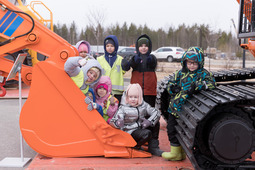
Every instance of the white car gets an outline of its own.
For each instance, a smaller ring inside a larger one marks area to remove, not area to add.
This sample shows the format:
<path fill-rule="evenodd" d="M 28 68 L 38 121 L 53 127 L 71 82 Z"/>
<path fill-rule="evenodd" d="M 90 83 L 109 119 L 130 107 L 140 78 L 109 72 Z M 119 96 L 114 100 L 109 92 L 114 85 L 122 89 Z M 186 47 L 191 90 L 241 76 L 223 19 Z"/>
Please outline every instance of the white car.
<path fill-rule="evenodd" d="M 172 62 L 176 60 L 176 61 L 180 61 L 185 51 L 180 47 L 160 47 L 162 48 L 158 48 L 155 52 L 154 50 L 151 54 L 155 56 L 158 60 L 167 60 L 168 62 Z"/>

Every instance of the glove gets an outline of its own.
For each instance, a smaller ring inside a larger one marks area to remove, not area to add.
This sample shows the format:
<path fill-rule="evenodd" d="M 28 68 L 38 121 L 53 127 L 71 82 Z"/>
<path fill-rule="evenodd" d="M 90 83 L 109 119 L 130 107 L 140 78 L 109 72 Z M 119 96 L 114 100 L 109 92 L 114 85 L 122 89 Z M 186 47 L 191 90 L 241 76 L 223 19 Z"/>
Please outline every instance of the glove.
<path fill-rule="evenodd" d="M 124 120 L 120 118 L 119 114 L 118 116 L 118 120 L 116 121 L 116 125 L 120 128 L 124 127 Z"/>
<path fill-rule="evenodd" d="M 152 125 L 151 124 L 151 123 L 148 119 L 142 118 L 142 124 L 141 122 L 142 128 L 142 129 L 146 129 L 147 128 Z"/>
<path fill-rule="evenodd" d="M 141 57 L 140 57 L 137 55 L 135 55 L 134 58 L 135 63 L 137 64 L 141 63 Z"/>
<path fill-rule="evenodd" d="M 87 61 L 87 58 L 84 58 L 78 61 L 78 62 L 81 67 L 85 65 L 86 65 Z"/>
<path fill-rule="evenodd" d="M 99 105 L 96 103 L 91 102 L 88 106 L 87 108 L 90 112 L 91 111 L 94 109 L 99 109 Z"/>
<path fill-rule="evenodd" d="M 152 56 L 150 54 L 147 58 L 147 62 L 150 63 L 152 62 Z"/>
<path fill-rule="evenodd" d="M 176 84 L 175 84 L 171 86 L 170 89 L 173 93 L 177 93 L 180 92 L 181 88 L 181 87 Z"/>

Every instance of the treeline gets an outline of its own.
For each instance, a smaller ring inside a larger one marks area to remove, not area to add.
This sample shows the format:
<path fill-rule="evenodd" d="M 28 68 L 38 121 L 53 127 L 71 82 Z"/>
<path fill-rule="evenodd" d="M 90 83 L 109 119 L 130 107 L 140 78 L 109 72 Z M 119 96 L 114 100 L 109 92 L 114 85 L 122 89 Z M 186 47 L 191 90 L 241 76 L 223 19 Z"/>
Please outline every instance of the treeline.
<path fill-rule="evenodd" d="M 191 46 L 199 46 L 206 50 L 208 47 L 212 48 L 216 48 L 224 52 L 236 52 L 240 51 L 236 35 L 232 35 L 232 33 L 219 30 L 216 31 L 211 29 L 209 25 L 199 25 L 195 24 L 191 26 L 187 26 L 184 24 L 178 26 L 177 28 L 173 27 L 169 27 L 167 31 L 161 28 L 157 30 L 153 30 L 146 25 L 142 26 L 138 26 L 132 23 L 129 26 L 126 22 L 121 26 L 118 24 L 105 28 L 99 24 L 96 26 L 87 26 L 81 30 L 77 30 L 76 22 L 73 22 L 69 27 L 65 24 L 60 24 L 54 25 L 54 32 L 61 36 L 71 44 L 75 44 L 80 40 L 85 40 L 89 41 L 91 45 L 103 45 L 103 41 L 106 36 L 112 34 L 117 36 L 119 41 L 119 45 L 124 46 L 129 46 L 134 45 L 136 40 L 140 35 L 145 33 L 149 35 L 153 43 L 153 50 L 163 46 L 179 46 L 185 49 Z"/>

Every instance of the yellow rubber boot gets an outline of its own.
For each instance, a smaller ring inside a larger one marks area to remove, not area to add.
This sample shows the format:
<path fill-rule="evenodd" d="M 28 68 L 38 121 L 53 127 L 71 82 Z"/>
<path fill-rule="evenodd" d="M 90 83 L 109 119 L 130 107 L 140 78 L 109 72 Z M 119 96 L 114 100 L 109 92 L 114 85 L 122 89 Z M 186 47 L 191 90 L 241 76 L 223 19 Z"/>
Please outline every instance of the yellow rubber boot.
<path fill-rule="evenodd" d="M 182 147 L 180 146 L 171 146 L 171 151 L 169 152 L 163 152 L 162 155 L 163 158 L 170 161 L 178 161 L 183 160 L 182 155 Z"/>
<path fill-rule="evenodd" d="M 183 148 L 181 147 L 182 160 L 185 160 L 186 158 L 186 154 Z"/>

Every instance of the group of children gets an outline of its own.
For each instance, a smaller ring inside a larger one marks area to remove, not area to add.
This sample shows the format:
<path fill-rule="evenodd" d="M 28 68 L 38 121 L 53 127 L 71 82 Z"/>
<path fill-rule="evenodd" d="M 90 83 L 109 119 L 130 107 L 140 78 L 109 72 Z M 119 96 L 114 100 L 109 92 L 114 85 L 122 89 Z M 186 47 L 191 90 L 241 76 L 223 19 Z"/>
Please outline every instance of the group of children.
<path fill-rule="evenodd" d="M 148 143 L 148 152 L 157 156 L 161 156 L 166 159 L 174 161 L 179 160 L 183 160 L 186 156 L 176 136 L 177 133 L 175 127 L 177 123 L 176 119 L 181 110 L 181 106 L 185 103 L 186 99 L 190 98 L 193 94 L 201 90 L 212 89 L 216 87 L 216 83 L 211 73 L 204 69 L 204 54 L 202 49 L 198 47 L 190 47 L 184 54 L 181 61 L 182 69 L 176 72 L 167 84 L 167 88 L 170 98 L 169 109 L 168 107 L 169 117 L 167 123 L 167 130 L 172 152 L 163 152 L 159 147 L 159 133 L 160 125 L 159 121 L 161 113 L 155 106 L 157 83 L 157 78 L 155 70 L 157 66 L 157 60 L 154 56 L 150 54 L 152 50 L 152 43 L 148 35 L 144 34 L 139 37 L 136 42 L 136 48 L 137 54 L 129 60 L 117 55 L 118 47 L 118 38 L 114 35 L 110 35 L 105 38 L 104 43 L 105 54 L 95 59 L 90 56 L 90 44 L 86 41 L 79 41 L 76 46 L 80 56 L 67 58 L 64 68 L 66 72 L 85 95 L 85 101 L 88 105 L 88 110 L 96 109 L 106 122 L 114 127 L 122 130 L 130 134 L 137 143 L 134 149 L 143 149 L 143 144 Z M 124 81 L 123 74 L 132 68 L 131 82 L 124 92 Z"/>

